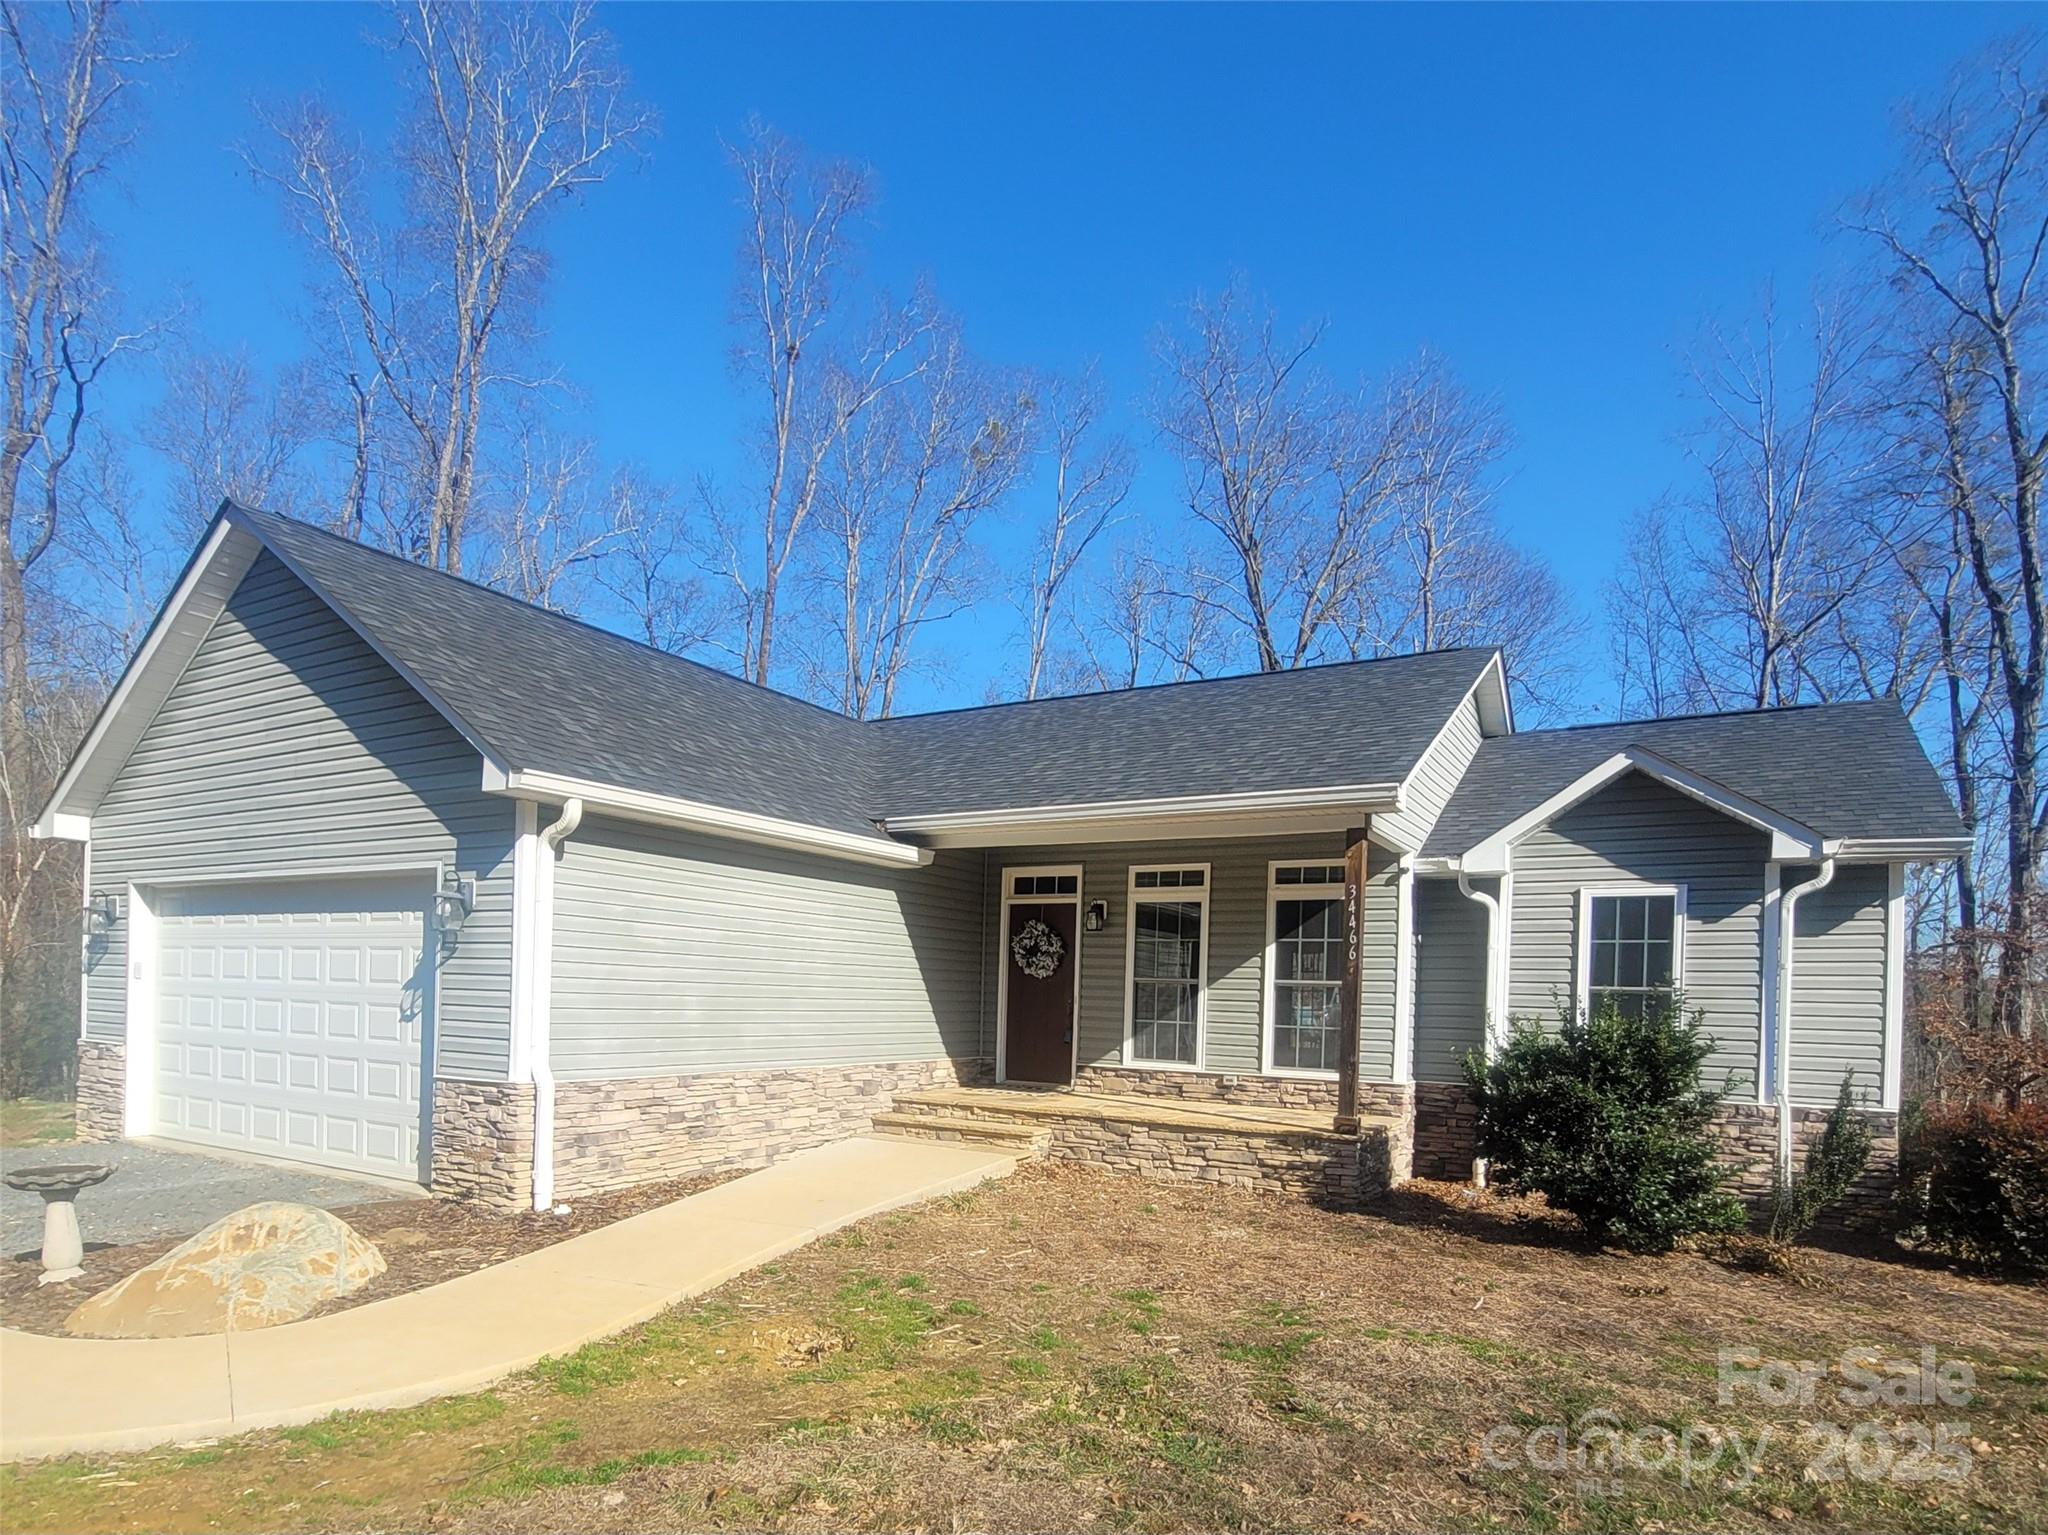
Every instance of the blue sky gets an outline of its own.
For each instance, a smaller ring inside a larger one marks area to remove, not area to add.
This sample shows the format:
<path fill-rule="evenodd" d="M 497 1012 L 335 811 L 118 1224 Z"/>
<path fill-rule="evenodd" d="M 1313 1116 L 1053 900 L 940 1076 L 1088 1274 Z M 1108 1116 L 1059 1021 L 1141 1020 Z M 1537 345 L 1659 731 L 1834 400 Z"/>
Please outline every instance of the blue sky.
<path fill-rule="evenodd" d="M 1772 283 L 1788 308 L 1855 252 L 1829 229 L 1833 210 L 1890 166 L 1895 104 L 1940 82 L 1954 61 L 2025 18 L 2017 8 L 1968 6 L 823 7 L 632 5 L 605 11 L 639 93 L 663 119 L 651 149 L 555 227 L 546 343 L 603 453 L 678 478 L 735 471 L 739 406 L 726 362 L 735 210 L 718 139 L 754 111 L 817 148 L 871 162 L 884 192 L 868 268 L 895 287 L 928 272 L 982 353 L 1006 363 L 1070 371 L 1095 358 L 1137 436 L 1152 334 L 1178 301 L 1241 268 L 1290 320 L 1328 319 L 1328 366 L 1341 374 L 1386 368 L 1427 344 L 1500 400 L 1519 438 L 1501 508 L 1506 529 L 1550 558 L 1591 614 L 1624 518 L 1684 482 L 1677 437 L 1698 414 L 1681 389 L 1681 353 L 1709 316 L 1741 322 Z M 204 343 L 280 363 L 300 353 L 307 267 L 269 194 L 251 183 L 232 147 L 254 135 L 250 103 L 320 92 L 375 142 L 395 100 L 388 58 L 364 40 L 380 19 L 364 7 L 309 5 L 164 6 L 148 20 L 183 51 L 147 104 L 146 134 L 106 226 L 112 258 L 138 305 L 184 296 Z M 953 674 L 913 689 L 914 706 L 979 700 L 1009 619 L 957 625 Z M 1174 481 L 1152 455 L 1138 495 L 1169 516 Z M 124 414 L 147 404 L 139 381 L 116 396 Z M 1018 535 L 994 529 L 999 555 Z"/>

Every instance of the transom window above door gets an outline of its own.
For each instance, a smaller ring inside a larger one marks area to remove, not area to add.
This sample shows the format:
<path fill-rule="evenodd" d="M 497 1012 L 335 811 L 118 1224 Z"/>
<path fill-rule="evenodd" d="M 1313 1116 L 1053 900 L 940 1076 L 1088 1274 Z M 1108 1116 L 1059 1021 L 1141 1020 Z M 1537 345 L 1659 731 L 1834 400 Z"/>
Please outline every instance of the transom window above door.
<path fill-rule="evenodd" d="M 1272 864 L 1268 900 L 1268 962 L 1266 1068 L 1278 1072 L 1334 1073 L 1337 1069 L 1342 1020 L 1341 1000 L 1344 963 L 1344 864 Z"/>
<path fill-rule="evenodd" d="M 1125 1056 L 1127 1063 L 1192 1068 L 1201 1065 L 1208 919 L 1208 866 L 1132 869 L 1126 991 L 1127 1017 Z"/>
<path fill-rule="evenodd" d="M 1011 883 L 1011 894 L 1017 896 L 1076 895 L 1079 888 L 1079 876 L 1073 873 L 1055 874 L 1037 874 L 1026 873 L 1013 876 Z"/>
<path fill-rule="evenodd" d="M 1625 1017 L 1641 1017 L 1649 1009 L 1669 1003 L 1682 983 L 1685 894 L 1683 886 L 1582 891 L 1580 916 L 1579 993 L 1590 1015 L 1612 1003 Z"/>

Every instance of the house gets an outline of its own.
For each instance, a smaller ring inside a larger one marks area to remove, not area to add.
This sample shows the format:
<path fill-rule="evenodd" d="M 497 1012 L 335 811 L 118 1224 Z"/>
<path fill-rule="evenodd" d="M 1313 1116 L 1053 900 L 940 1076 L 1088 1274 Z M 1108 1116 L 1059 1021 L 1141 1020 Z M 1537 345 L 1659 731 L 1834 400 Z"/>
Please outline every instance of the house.
<path fill-rule="evenodd" d="M 1459 1061 L 1511 1016 L 1680 987 L 1713 1034 L 1732 1157 L 1762 1157 L 1832 1100 L 1845 1074 L 1880 1119 L 1899 1108 L 1906 864 L 1959 852 L 1964 834 L 1906 718 L 1888 701 L 1559 730 L 1515 731 L 1498 653 L 1478 648 L 860 723 L 272 514 L 225 506 L 54 794 L 37 830 L 88 847 L 79 1115 L 88 1134 L 145 1135 L 409 1181 L 515 1208 L 719 1165 L 750 1163 L 881 1123 L 936 1133 L 1024 1134 L 1125 1166 L 1358 1195 L 1412 1173 L 1465 1176 L 1473 1148 Z"/>

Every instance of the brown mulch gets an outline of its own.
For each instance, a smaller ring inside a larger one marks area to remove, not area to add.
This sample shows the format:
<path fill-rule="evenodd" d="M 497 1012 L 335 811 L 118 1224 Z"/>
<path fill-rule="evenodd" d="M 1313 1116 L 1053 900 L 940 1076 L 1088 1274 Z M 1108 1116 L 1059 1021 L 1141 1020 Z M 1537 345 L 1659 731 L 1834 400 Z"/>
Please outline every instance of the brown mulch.
<path fill-rule="evenodd" d="M 546 1247 L 715 1186 L 738 1174 L 728 1172 L 646 1184 L 609 1194 L 577 1199 L 566 1216 L 497 1212 L 472 1204 L 437 1198 L 402 1198 L 337 1208 L 332 1212 L 378 1246 L 388 1264 L 384 1274 L 351 1294 L 326 1303 L 312 1314 L 320 1315 L 407 1293 Z M 53 1335 L 63 1334 L 63 1321 L 79 1304 L 176 1247 L 192 1232 L 126 1245 L 88 1249 L 83 1279 L 57 1285 L 39 1286 L 40 1263 L 35 1252 L 0 1258 L 0 1323 L 20 1330 Z"/>

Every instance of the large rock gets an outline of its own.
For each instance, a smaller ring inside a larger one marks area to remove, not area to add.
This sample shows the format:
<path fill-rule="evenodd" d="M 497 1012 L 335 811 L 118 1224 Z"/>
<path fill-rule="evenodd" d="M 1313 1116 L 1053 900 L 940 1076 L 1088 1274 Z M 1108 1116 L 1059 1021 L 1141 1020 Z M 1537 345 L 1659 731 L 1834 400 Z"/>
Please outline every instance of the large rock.
<path fill-rule="evenodd" d="M 64 1322 L 67 1333 L 106 1338 L 163 1338 L 262 1328 L 296 1320 L 328 1300 L 351 1293 L 384 1272 L 387 1264 L 377 1248 L 328 1211 L 289 1203 L 267 1202 L 249 1206 L 217 1221 L 160 1258 L 80 1305 Z"/>

